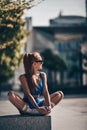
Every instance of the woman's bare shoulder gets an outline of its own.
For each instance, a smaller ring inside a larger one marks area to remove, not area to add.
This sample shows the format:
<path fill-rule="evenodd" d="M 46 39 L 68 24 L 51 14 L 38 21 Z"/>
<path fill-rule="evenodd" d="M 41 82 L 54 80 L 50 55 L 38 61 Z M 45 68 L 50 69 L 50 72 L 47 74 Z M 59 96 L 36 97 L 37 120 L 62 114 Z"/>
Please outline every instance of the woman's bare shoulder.
<path fill-rule="evenodd" d="M 40 72 L 43 78 L 47 77 L 46 76 L 46 73 L 44 72 Z"/>
<path fill-rule="evenodd" d="M 19 77 L 19 80 L 25 79 L 25 74 L 21 74 Z"/>

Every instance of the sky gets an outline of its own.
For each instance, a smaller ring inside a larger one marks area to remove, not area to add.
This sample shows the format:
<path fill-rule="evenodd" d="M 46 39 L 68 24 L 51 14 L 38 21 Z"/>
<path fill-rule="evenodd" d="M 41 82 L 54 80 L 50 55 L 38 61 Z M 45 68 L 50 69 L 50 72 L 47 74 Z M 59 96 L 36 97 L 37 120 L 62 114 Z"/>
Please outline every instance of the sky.
<path fill-rule="evenodd" d="M 49 20 L 52 19 L 56 18 L 59 14 L 61 10 L 62 11 L 62 15 L 73 15 L 86 16 L 85 5 L 85 0 L 47 0 L 43 1 L 39 4 L 28 10 L 26 10 L 24 14 L 26 14 L 23 16 L 28 17 L 32 17 L 32 22 L 33 26 L 49 26 Z"/>

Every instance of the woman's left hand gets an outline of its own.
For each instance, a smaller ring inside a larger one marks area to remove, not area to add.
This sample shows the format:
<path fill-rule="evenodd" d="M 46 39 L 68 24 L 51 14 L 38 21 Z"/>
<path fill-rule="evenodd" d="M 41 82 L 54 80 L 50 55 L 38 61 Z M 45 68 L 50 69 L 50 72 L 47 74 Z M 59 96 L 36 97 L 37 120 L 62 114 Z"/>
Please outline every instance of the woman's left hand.
<path fill-rule="evenodd" d="M 41 108 L 40 106 L 41 113 L 44 114 L 49 114 L 51 111 L 51 107 L 47 106 L 42 106 Z"/>
<path fill-rule="evenodd" d="M 45 106 L 46 109 L 50 114 L 51 110 L 51 106 Z"/>

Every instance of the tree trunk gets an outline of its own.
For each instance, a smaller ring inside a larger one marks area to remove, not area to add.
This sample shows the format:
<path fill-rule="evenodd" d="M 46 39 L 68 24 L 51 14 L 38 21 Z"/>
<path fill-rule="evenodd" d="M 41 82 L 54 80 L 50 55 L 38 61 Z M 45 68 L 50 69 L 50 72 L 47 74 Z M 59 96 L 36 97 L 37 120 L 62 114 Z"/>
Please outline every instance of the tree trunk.
<path fill-rule="evenodd" d="M 62 87 L 64 83 L 63 82 L 64 76 L 64 72 L 60 72 L 60 83 Z"/>
<path fill-rule="evenodd" d="M 83 70 L 82 66 L 83 62 L 82 57 L 82 53 L 80 52 L 79 56 L 80 54 L 79 58 L 80 56 L 80 85 L 82 88 L 83 84 Z"/>
<path fill-rule="evenodd" d="M 57 71 L 55 71 L 54 74 L 54 82 L 55 86 L 56 86 L 58 82 L 57 81 Z"/>
<path fill-rule="evenodd" d="M 48 71 L 48 82 L 51 86 L 52 84 L 52 73 L 49 69 Z"/>

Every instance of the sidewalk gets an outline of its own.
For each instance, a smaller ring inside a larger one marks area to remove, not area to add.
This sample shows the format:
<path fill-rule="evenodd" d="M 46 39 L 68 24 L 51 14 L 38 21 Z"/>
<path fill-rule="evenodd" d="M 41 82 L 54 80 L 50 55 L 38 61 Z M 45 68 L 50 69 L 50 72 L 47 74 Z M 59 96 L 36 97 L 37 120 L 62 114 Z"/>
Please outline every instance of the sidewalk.
<path fill-rule="evenodd" d="M 65 99 L 62 101 L 61 102 L 59 105 L 60 106 L 55 107 L 55 109 L 52 113 L 52 127 L 53 129 L 51 130 L 87 130 L 87 98 L 74 98 L 70 99 Z"/>
<path fill-rule="evenodd" d="M 87 99 L 85 96 L 84 98 L 80 97 L 78 98 L 64 98 L 52 111 L 50 115 L 51 115 L 52 129 L 53 130 L 87 130 Z M 5 98 L 3 101 L 3 97 L 1 100 L 0 98 L 0 116 L 11 115 L 19 114 L 18 110 Z"/>

